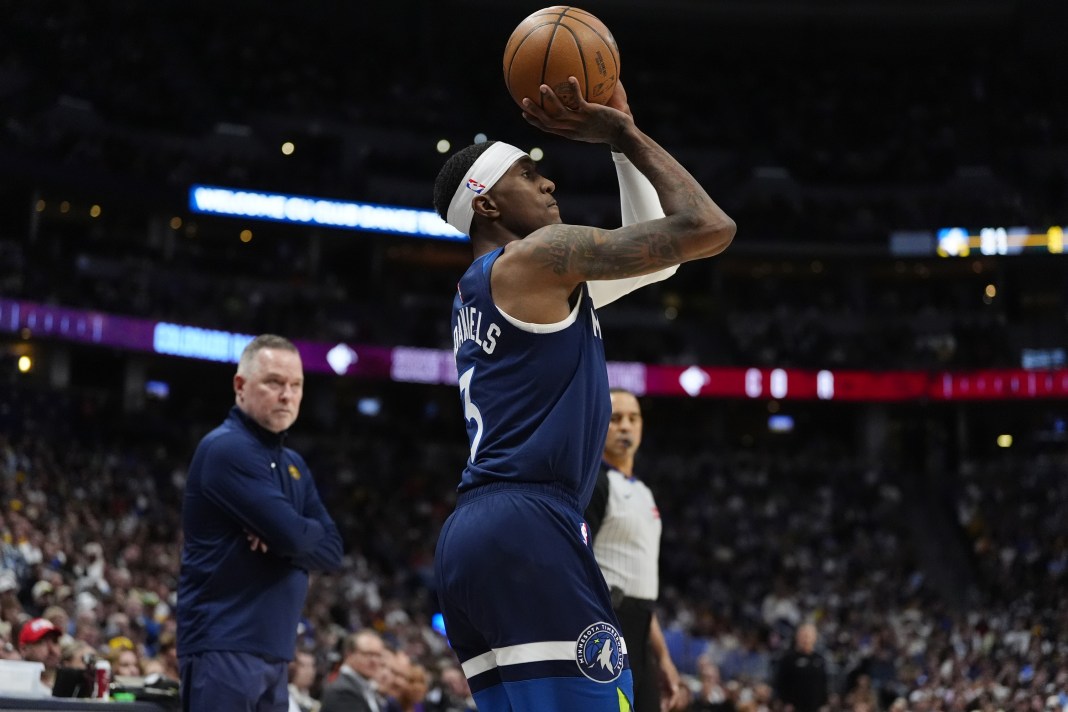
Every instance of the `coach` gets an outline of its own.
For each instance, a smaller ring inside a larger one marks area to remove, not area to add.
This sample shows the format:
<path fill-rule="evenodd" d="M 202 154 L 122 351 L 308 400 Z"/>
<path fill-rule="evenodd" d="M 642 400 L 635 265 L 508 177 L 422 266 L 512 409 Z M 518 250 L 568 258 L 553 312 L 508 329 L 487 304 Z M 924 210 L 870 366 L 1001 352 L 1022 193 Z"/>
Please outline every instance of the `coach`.
<path fill-rule="evenodd" d="M 299 454 L 284 445 L 286 432 L 298 416 L 304 381 L 300 355 L 293 344 L 280 336 L 262 335 L 251 341 L 242 353 L 234 380 L 235 404 L 226 420 L 202 439 L 190 464 L 182 514 L 184 539 L 177 606 L 179 658 L 184 711 L 226 710 L 230 712 L 287 712 L 287 663 L 294 656 L 298 622 L 307 595 L 309 570 L 335 570 L 341 566 L 342 544 L 339 532 L 321 502 L 307 464 Z"/>

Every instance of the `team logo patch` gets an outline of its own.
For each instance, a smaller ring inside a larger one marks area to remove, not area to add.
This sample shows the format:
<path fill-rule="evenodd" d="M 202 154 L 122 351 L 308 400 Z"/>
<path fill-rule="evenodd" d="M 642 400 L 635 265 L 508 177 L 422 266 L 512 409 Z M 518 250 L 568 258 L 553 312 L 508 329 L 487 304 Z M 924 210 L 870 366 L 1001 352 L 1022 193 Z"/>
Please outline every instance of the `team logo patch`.
<path fill-rule="evenodd" d="M 472 190 L 475 194 L 480 195 L 486 190 L 486 186 L 483 183 L 479 182 L 473 178 L 468 178 L 466 185 L 467 189 Z"/>
<path fill-rule="evenodd" d="M 294 480 L 298 480 L 301 478 L 301 474 L 297 467 L 291 464 L 288 467 L 288 471 L 290 475 Z"/>
<path fill-rule="evenodd" d="M 623 670 L 624 662 L 621 636 L 614 626 L 605 622 L 598 622 L 587 627 L 579 637 L 577 642 L 576 661 L 582 673 L 588 678 L 600 683 L 609 683 L 617 679 Z"/>

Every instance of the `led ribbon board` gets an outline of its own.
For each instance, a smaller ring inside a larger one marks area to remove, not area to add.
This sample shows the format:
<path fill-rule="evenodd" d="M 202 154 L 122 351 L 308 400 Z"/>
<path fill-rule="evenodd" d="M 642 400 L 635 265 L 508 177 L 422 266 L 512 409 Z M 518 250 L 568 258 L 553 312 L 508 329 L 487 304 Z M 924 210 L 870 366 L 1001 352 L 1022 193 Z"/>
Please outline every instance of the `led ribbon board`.
<path fill-rule="evenodd" d="M 387 233 L 454 241 L 467 241 L 468 237 L 446 223 L 434 211 L 286 194 L 261 192 L 214 186 L 195 184 L 189 188 L 189 208 L 195 213 L 304 225 Z"/>

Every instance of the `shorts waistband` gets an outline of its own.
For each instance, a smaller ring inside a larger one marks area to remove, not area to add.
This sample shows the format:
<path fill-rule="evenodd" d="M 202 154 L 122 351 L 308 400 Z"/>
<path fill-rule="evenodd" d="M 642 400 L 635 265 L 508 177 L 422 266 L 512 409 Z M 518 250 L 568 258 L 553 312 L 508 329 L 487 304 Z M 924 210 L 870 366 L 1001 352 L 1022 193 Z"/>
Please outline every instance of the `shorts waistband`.
<path fill-rule="evenodd" d="M 565 504 L 578 511 L 579 507 L 577 497 L 570 491 L 556 483 L 518 482 L 501 481 L 480 485 L 459 494 L 457 500 L 457 508 L 466 505 L 483 497 L 503 492 L 515 492 L 526 493 L 553 498 Z"/>

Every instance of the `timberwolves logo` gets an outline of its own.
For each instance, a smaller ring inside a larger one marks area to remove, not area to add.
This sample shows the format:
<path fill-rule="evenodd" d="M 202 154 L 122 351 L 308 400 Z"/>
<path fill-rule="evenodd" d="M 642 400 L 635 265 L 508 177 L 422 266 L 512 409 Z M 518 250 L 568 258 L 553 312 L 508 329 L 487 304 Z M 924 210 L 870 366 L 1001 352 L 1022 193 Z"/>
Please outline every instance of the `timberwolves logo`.
<path fill-rule="evenodd" d="M 624 660 L 621 647 L 622 641 L 620 634 L 610 623 L 600 622 L 588 626 L 579 637 L 577 643 L 576 661 L 583 674 L 590 679 L 600 683 L 609 683 L 617 679 L 623 670 Z"/>

